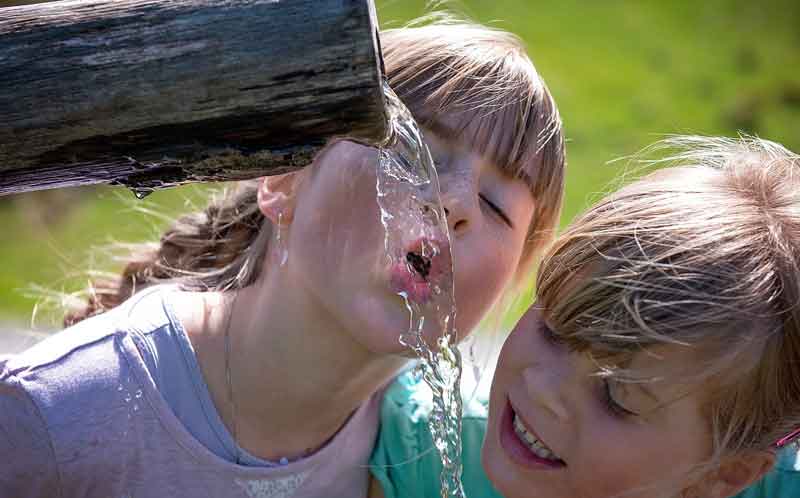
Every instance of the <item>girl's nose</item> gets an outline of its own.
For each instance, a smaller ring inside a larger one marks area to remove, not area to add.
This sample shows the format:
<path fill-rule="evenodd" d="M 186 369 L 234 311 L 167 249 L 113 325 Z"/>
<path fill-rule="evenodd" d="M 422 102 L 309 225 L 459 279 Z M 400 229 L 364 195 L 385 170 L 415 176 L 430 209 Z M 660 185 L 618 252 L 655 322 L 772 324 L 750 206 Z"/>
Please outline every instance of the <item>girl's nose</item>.
<path fill-rule="evenodd" d="M 454 236 L 460 235 L 466 232 L 470 225 L 470 208 L 464 200 L 455 195 L 443 194 L 442 198 L 449 231 Z"/>
<path fill-rule="evenodd" d="M 526 368 L 523 372 L 523 377 L 526 390 L 532 401 L 536 403 L 546 410 L 555 418 L 561 422 L 566 422 L 569 414 L 565 401 L 563 397 L 564 389 L 563 385 L 567 380 L 557 370 L 543 369 L 541 365 Z"/>

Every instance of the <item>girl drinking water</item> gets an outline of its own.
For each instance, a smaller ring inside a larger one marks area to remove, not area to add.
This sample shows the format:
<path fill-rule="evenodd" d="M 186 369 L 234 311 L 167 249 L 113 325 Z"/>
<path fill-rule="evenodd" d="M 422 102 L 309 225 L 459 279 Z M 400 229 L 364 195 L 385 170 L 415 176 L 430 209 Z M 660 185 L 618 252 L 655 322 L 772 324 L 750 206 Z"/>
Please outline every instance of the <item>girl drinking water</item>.
<path fill-rule="evenodd" d="M 505 497 L 690 497 L 727 498 L 754 484 L 778 464 L 785 486 L 767 495 L 774 498 L 800 495 L 791 442 L 800 435 L 800 158 L 777 144 L 749 137 L 736 140 L 689 137 L 667 140 L 666 145 L 684 148 L 672 159 L 678 166 L 658 171 L 604 199 L 573 223 L 550 250 L 537 277 L 537 301 L 504 344 L 493 383 L 483 463 L 491 480 Z"/>
<path fill-rule="evenodd" d="M 399 270 L 387 265 L 375 189 L 377 150 L 342 140 L 330 144 L 303 172 L 238 184 L 228 195 L 199 212 L 182 217 L 156 243 L 136 249 L 120 277 L 91 284 L 88 305 L 67 316 L 69 328 L 16 357 L 0 358 L 0 454 L 5 455 L 0 471 L 0 497 L 160 497 L 169 496 L 250 497 L 365 496 L 368 483 L 368 459 L 374 445 L 384 388 L 408 362 L 408 352 L 397 340 L 408 328 L 408 312 L 399 291 L 411 295 L 428 282 L 413 264 Z M 518 41 L 510 34 L 462 22 L 388 31 L 381 36 L 389 82 L 422 125 L 437 163 L 444 207 L 451 236 L 458 307 L 456 328 L 463 333 L 472 329 L 507 287 L 530 269 L 555 226 L 561 202 L 564 169 L 563 138 L 555 103 Z M 407 240 L 409 261 L 419 260 L 419 240 Z M 440 331 L 429 326 L 424 333 L 430 342 Z"/>

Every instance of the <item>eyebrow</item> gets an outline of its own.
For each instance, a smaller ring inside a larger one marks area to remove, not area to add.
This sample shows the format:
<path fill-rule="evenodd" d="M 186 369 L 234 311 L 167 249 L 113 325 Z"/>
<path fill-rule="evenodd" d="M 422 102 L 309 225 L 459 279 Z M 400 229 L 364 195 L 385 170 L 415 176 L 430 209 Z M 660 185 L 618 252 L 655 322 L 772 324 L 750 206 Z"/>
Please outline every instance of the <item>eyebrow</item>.
<path fill-rule="evenodd" d="M 463 128 L 459 129 L 454 128 L 440 121 L 435 118 L 427 119 L 422 127 L 428 129 L 438 137 L 445 140 L 452 140 L 457 141 L 461 136 L 463 132 Z M 497 164 L 498 168 L 509 176 L 521 179 L 532 192 L 535 186 L 533 178 L 524 168 L 519 168 L 511 174 L 504 165 Z"/>

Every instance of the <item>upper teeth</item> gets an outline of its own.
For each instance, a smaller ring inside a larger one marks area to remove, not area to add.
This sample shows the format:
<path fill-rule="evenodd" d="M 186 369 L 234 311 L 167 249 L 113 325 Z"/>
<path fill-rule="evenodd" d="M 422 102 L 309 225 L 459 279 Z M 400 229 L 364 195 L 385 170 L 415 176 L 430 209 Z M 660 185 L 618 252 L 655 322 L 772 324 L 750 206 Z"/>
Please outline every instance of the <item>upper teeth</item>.
<path fill-rule="evenodd" d="M 558 461 L 559 459 L 556 455 L 532 434 L 526 429 L 519 417 L 515 413 L 513 423 L 515 431 L 521 441 L 536 455 L 541 458 L 551 460 Z"/>

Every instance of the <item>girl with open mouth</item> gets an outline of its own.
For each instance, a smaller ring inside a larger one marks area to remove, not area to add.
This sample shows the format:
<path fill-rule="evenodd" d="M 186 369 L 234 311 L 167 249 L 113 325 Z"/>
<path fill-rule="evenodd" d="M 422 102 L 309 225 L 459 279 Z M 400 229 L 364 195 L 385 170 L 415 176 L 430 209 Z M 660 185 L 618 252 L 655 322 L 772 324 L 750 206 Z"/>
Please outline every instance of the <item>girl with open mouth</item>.
<path fill-rule="evenodd" d="M 744 491 L 743 497 L 784 498 L 800 496 L 800 456 L 793 442 L 800 434 L 800 157 L 777 144 L 754 138 L 734 139 L 687 137 L 667 140 L 678 165 L 651 174 L 601 201 L 573 223 L 548 252 L 537 278 L 537 304 L 526 313 L 504 345 L 493 382 L 483 464 L 491 481 L 506 498 L 602 498 L 643 497 L 728 498 Z"/>
<path fill-rule="evenodd" d="M 472 489 L 483 489 L 482 497 L 537 498 L 792 498 L 800 496 L 800 202 L 800 157 L 775 143 L 753 138 L 675 137 L 654 149 L 671 148 L 673 167 L 657 171 L 608 196 L 577 219 L 546 253 L 536 281 L 536 305 L 527 311 L 502 346 L 487 405 L 474 401 L 466 404 L 463 425 L 463 481 Z M 393 388 L 394 408 L 384 418 L 375 460 L 393 477 L 386 498 L 436 495 L 440 465 L 428 450 L 433 444 L 425 422 L 431 404 L 409 387 L 404 391 Z"/>

